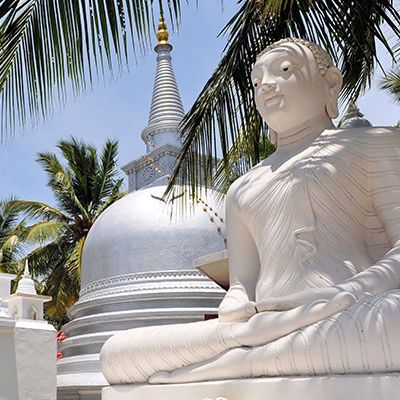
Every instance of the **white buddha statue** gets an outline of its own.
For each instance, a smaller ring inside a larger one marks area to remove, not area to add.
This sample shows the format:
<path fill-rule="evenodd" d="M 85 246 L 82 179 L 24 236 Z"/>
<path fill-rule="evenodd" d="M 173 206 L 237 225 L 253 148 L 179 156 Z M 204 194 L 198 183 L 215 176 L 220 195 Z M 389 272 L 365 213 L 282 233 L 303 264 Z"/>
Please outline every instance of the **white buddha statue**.
<path fill-rule="evenodd" d="M 168 383 L 273 376 L 342 374 L 400 371 L 400 202 L 400 130 L 393 128 L 373 128 L 337 129 L 331 121 L 338 115 L 337 100 L 343 78 L 326 52 L 316 45 L 300 39 L 286 39 L 269 46 L 257 59 L 252 74 L 257 108 L 273 133 L 277 146 L 277 151 L 232 184 L 226 199 L 226 218 L 229 256 L 230 288 L 219 308 L 219 319 L 185 324 L 139 328 L 116 334 L 107 341 L 101 352 L 102 371 L 110 384 L 147 382 L 152 383 Z"/>

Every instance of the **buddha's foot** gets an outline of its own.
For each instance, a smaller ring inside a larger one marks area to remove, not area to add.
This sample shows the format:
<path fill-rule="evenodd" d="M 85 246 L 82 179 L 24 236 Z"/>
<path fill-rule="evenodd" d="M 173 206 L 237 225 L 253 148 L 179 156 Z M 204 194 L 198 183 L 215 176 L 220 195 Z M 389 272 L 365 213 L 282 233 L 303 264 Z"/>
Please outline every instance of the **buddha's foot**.
<path fill-rule="evenodd" d="M 248 348 L 235 348 L 227 351 L 218 356 L 206 361 L 181 368 L 171 372 L 165 371 L 161 371 L 153 374 L 149 379 L 149 384 L 174 383 L 185 383 L 202 381 L 230 379 L 240 378 L 244 376 L 248 376 L 251 372 L 244 369 L 247 365 L 244 367 L 243 363 L 251 350 Z"/>

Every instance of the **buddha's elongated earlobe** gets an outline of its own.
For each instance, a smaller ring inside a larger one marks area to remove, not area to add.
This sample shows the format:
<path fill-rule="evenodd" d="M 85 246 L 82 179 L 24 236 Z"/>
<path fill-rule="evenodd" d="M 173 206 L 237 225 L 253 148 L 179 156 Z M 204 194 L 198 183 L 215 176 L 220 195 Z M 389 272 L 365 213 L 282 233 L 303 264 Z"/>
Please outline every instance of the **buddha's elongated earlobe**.
<path fill-rule="evenodd" d="M 337 117 L 339 113 L 338 106 L 338 99 L 339 95 L 342 85 L 342 76 L 341 71 L 337 68 L 332 66 L 326 70 L 324 77 L 328 85 L 326 96 L 325 108 L 328 116 L 333 119 Z"/>
<path fill-rule="evenodd" d="M 276 131 L 275 131 L 270 128 L 269 129 L 269 138 L 270 142 L 274 145 L 277 145 L 278 140 L 278 136 Z"/>

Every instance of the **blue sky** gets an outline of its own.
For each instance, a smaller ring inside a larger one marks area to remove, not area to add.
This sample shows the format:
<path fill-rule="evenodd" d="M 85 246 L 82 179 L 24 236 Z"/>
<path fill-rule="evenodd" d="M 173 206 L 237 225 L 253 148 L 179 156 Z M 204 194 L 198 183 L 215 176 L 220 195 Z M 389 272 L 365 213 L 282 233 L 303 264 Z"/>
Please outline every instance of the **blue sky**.
<path fill-rule="evenodd" d="M 32 128 L 28 127 L 16 133 L 12 141 L 0 145 L 0 189 L 0 199 L 13 194 L 20 198 L 55 203 L 46 184 L 46 178 L 39 165 L 34 161 L 38 152 L 55 151 L 55 145 L 59 139 L 74 136 L 99 147 L 103 145 L 107 138 L 115 138 L 119 140 L 119 164 L 123 165 L 145 153 L 145 147 L 140 138 L 141 131 L 147 124 L 156 64 L 155 53 L 150 49 L 144 57 L 138 56 L 137 61 L 130 64 L 130 71 L 125 71 L 116 77 L 106 77 L 105 81 L 94 85 L 94 89 L 75 100 L 70 97 L 65 108 L 54 113 L 47 121 Z M 174 48 L 172 55 L 174 68 L 184 107 L 188 110 L 214 69 L 220 59 L 223 48 L 226 42 L 225 38 L 217 38 L 218 33 L 237 9 L 234 1 L 225 1 L 223 10 L 219 1 L 207 0 L 199 3 L 199 7 L 183 5 L 183 17 L 179 33 L 170 32 L 170 41 Z M 393 125 L 400 119 L 400 109 L 387 94 L 374 87 L 359 102 L 359 107 L 374 126 Z"/>

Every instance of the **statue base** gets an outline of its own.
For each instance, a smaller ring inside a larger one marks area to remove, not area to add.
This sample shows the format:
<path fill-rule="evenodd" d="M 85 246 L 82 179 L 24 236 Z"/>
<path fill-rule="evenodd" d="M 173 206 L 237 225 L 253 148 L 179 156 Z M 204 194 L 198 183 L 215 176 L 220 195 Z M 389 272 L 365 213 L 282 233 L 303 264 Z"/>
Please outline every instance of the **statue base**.
<path fill-rule="evenodd" d="M 241 400 L 245 399 L 252 400 L 296 400 L 300 399 L 315 400 L 348 400 L 361 399 L 365 400 L 400 399 L 399 389 L 400 385 L 400 373 L 393 373 L 389 374 L 357 374 L 318 376 L 306 376 L 246 379 L 201 382 L 196 383 L 158 385 L 141 384 L 129 385 L 115 385 L 103 388 L 102 393 L 102 400 L 130 400 L 134 399 L 149 400 Z"/>

